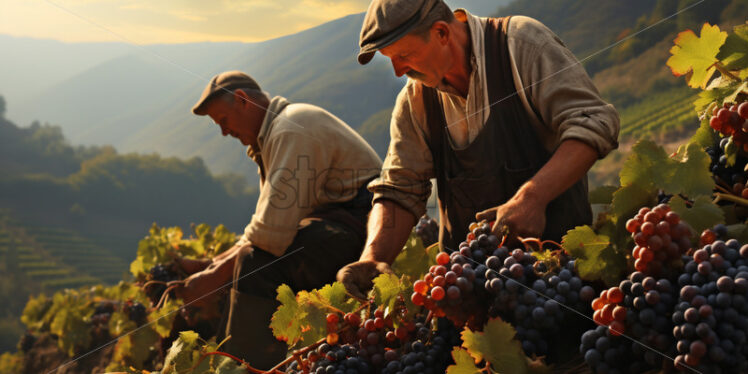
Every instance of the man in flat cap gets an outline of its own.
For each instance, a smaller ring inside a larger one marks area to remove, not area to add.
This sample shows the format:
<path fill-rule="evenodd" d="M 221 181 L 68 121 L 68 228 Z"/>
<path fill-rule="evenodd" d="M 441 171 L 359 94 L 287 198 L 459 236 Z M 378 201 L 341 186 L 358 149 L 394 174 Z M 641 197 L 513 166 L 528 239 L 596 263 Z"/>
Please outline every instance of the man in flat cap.
<path fill-rule="evenodd" d="M 388 268 L 402 247 L 416 219 L 422 215 L 431 190 L 430 178 L 436 178 L 440 213 L 440 242 L 442 249 L 451 252 L 465 239 L 470 222 L 484 219 L 494 222 L 493 233 L 559 239 L 568 229 L 591 222 L 591 211 L 587 196 L 586 173 L 595 162 L 617 147 L 619 119 L 613 106 L 604 102 L 583 68 L 559 38 L 540 22 L 527 17 L 479 18 L 461 9 L 453 12 L 440 0 L 373 0 L 368 8 L 361 31 L 359 63 L 367 64 L 377 51 L 389 58 L 397 76 L 407 75 L 410 79 L 397 97 L 390 124 L 391 141 L 381 177 L 368 186 L 374 194 L 374 204 L 368 223 L 367 242 L 360 260 L 341 269 L 337 276 L 352 293 L 360 295 L 371 286 L 371 278 Z"/>
<path fill-rule="evenodd" d="M 259 369 L 269 369 L 286 357 L 286 344 L 275 339 L 269 326 L 272 314 L 279 304 L 276 299 L 277 287 L 285 283 L 295 291 L 318 288 L 335 280 L 336 270 L 359 257 L 364 243 L 366 217 L 371 207 L 371 194 L 366 188 L 366 184 L 380 174 L 381 160 L 363 138 L 338 118 L 314 105 L 291 103 L 281 96 L 270 98 L 251 77 L 237 70 L 215 75 L 192 110 L 195 115 L 208 115 L 221 129 L 223 136 L 231 135 L 247 146 L 247 154 L 258 164 L 260 176 L 260 194 L 254 214 L 243 235 L 233 248 L 216 257 L 206 268 L 190 276 L 185 285 L 178 293 L 185 301 L 203 304 L 214 302 L 215 298 L 205 297 L 233 280 L 225 336 L 232 336 L 224 348 Z"/>

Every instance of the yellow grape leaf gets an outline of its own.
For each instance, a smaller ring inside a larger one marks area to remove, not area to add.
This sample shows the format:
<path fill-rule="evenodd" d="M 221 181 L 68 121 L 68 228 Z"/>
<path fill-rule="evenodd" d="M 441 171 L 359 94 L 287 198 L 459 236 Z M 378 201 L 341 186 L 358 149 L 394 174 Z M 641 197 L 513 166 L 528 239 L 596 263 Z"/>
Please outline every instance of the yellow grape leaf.
<path fill-rule="evenodd" d="M 447 368 L 446 374 L 480 374 L 481 372 L 476 366 L 474 360 L 466 350 L 458 347 L 454 347 L 452 354 L 455 363 Z"/>
<path fill-rule="evenodd" d="M 466 327 L 462 334 L 463 342 L 462 346 L 466 348 L 471 357 L 477 362 L 484 360 L 488 362 L 493 370 L 500 373 L 524 373 L 528 371 L 527 362 L 527 358 L 523 351 L 519 341 L 514 338 L 516 333 L 515 329 L 508 323 L 503 321 L 499 318 L 495 318 L 488 321 L 482 332 L 475 332 Z"/>
<path fill-rule="evenodd" d="M 716 68 L 711 65 L 718 61 L 716 57 L 725 41 L 727 37 L 727 33 L 720 30 L 718 26 L 713 26 L 706 22 L 701 29 L 701 36 L 697 36 L 693 31 L 687 30 L 679 33 L 674 41 L 675 45 L 671 48 L 670 53 L 673 55 L 668 59 L 667 64 L 675 76 L 690 74 L 688 78 L 688 85 L 693 88 L 704 88 L 713 74 Z"/>

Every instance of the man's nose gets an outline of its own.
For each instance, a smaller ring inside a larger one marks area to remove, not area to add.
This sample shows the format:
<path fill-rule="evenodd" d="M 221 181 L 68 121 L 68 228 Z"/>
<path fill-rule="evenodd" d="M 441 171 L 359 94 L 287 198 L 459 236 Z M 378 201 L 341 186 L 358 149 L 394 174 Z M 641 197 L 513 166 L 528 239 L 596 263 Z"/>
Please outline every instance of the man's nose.
<path fill-rule="evenodd" d="M 395 60 L 392 60 L 392 63 L 395 75 L 398 77 L 400 77 L 409 71 L 409 68 L 404 64 Z"/>

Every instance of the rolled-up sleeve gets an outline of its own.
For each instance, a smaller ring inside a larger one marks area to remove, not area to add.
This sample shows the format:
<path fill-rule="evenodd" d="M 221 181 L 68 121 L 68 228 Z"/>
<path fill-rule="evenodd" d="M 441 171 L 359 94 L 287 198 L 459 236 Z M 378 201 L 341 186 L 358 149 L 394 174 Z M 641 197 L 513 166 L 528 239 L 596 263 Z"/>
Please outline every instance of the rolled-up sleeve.
<path fill-rule="evenodd" d="M 513 17 L 511 21 L 515 23 L 514 31 L 517 39 L 513 53 L 516 65 L 526 90 L 548 131 L 556 136 L 556 146 L 565 140 L 574 139 L 584 142 L 596 150 L 601 159 L 618 146 L 618 138 L 620 126 L 619 116 L 614 106 L 604 101 L 583 66 L 557 36 L 543 24 L 529 17 Z"/>
<path fill-rule="evenodd" d="M 423 105 L 419 102 L 415 102 L 411 99 L 414 95 L 413 90 L 418 89 L 412 84 L 407 84 L 399 94 L 392 115 L 390 125 L 390 135 L 391 139 L 380 177 L 369 183 L 368 188 L 374 194 L 373 201 L 388 199 L 397 203 L 418 217 L 422 216 L 426 211 L 427 201 L 431 192 L 431 179 L 434 175 L 432 157 L 423 128 L 414 109 L 414 105 Z"/>

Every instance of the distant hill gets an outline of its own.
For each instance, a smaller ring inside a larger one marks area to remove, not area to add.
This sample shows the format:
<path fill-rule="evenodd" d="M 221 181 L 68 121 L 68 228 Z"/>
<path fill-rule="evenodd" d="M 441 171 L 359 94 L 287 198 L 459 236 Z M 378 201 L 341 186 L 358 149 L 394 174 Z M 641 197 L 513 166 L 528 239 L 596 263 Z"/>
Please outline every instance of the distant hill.
<path fill-rule="evenodd" d="M 96 47 L 106 51 L 103 55 L 71 60 L 60 73 L 65 79 L 50 80 L 47 88 L 24 72 L 9 82 L 8 90 L 16 92 L 19 81 L 30 80 L 39 91 L 23 100 L 23 95 L 6 95 L 13 109 L 7 116 L 23 124 L 36 119 L 58 123 L 74 144 L 111 144 L 124 151 L 155 152 L 167 156 L 200 157 L 216 172 L 236 172 L 256 180 L 256 166 L 247 159 L 243 147 L 235 140 L 222 138 L 209 119 L 194 116 L 188 111 L 213 73 L 231 69 L 243 70 L 254 76 L 266 90 L 298 102 L 307 102 L 325 107 L 360 131 L 382 155 L 387 146 L 389 121 L 387 115 L 404 80 L 395 78 L 388 60 L 379 55 L 369 66 L 360 67 L 355 60 L 362 13 L 345 17 L 305 31 L 260 43 L 200 43 L 138 47 L 113 43 L 107 47 L 96 45 L 82 45 L 30 40 L 8 42 L 8 38 L 0 38 L 0 50 L 11 51 L 0 65 L 3 80 L 10 76 L 7 69 L 23 70 L 19 66 L 49 60 L 51 56 L 37 52 L 34 58 L 17 56 L 28 50 L 61 51 L 68 47 L 88 57 Z M 594 55 L 583 62 L 604 96 L 622 110 L 679 86 L 681 82 L 669 74 L 663 63 L 675 33 L 687 27 L 697 28 L 705 21 L 716 23 L 745 16 L 747 11 L 741 0 L 717 0 L 699 5 L 664 22 L 657 23 L 690 3 L 679 0 L 594 1 L 590 0 L 500 1 L 454 0 L 452 5 L 465 6 L 481 15 L 526 15 L 539 19 L 557 33 L 580 59 Z M 648 26 L 646 31 L 610 48 L 605 48 Z M 55 70 L 45 66 L 38 69 L 50 76 Z M 673 123 L 662 128 L 678 128 Z M 628 118 L 638 121 L 633 112 Z"/>

